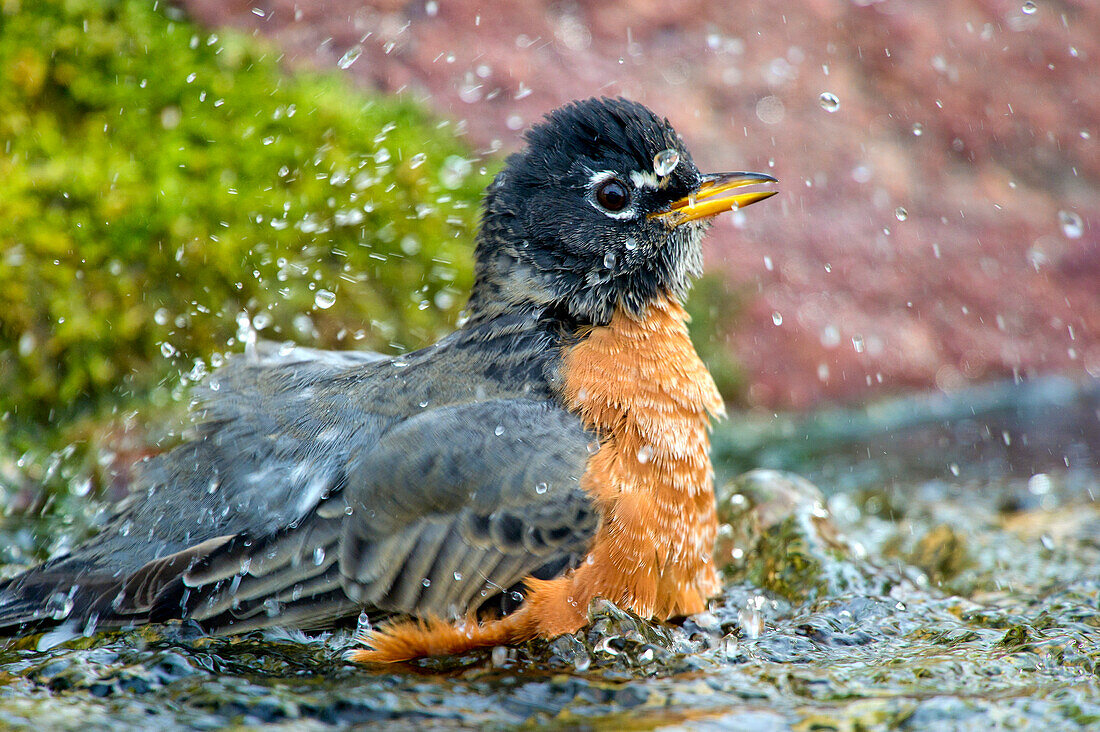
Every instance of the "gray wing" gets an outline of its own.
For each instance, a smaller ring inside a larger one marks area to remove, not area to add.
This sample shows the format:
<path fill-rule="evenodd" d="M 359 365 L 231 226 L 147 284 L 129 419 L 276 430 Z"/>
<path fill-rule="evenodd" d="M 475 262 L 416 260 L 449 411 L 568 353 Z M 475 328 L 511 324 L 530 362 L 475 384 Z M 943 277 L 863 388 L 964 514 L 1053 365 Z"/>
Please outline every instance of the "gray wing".
<path fill-rule="evenodd" d="M 369 412 L 360 401 L 350 398 L 347 382 L 370 374 L 371 364 L 387 359 L 377 354 L 329 352 L 264 344 L 253 354 L 236 358 L 212 376 L 200 393 L 200 420 L 195 439 L 148 461 L 140 468 L 132 496 L 120 506 L 118 514 L 99 534 L 71 554 L 35 568 L 0 586 L 0 627 L 65 618 L 50 607 L 75 608 L 74 614 L 98 615 L 103 622 L 141 622 L 165 584 L 214 549 L 238 537 L 263 537 L 305 518 L 331 493 L 340 492 L 346 460 L 352 445 L 370 444 L 393 419 Z"/>
<path fill-rule="evenodd" d="M 166 593 L 162 603 L 169 611 L 182 601 L 186 614 L 214 625 L 238 629 L 271 624 L 319 624 L 362 608 L 381 613 L 453 616 L 503 598 L 506 603 L 515 585 L 529 576 L 553 577 L 581 560 L 597 530 L 598 516 L 589 496 L 580 487 L 591 439 L 574 416 L 548 403 L 522 399 L 497 400 L 429 409 L 394 426 L 375 443 L 351 454 L 346 469 L 346 483 L 339 495 L 328 495 L 302 523 L 257 542 L 230 541 L 184 574 L 180 591 Z"/>

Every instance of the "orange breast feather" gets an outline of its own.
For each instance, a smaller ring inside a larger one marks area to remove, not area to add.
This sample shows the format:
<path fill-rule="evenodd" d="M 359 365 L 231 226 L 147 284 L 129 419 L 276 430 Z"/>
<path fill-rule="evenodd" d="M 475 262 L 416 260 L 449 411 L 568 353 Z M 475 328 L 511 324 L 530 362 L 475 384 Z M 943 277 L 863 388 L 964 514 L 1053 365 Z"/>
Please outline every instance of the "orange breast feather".
<path fill-rule="evenodd" d="M 478 647 L 519 642 L 538 636 L 548 637 L 577 630 L 585 624 L 589 602 L 599 596 L 646 617 L 662 619 L 700 612 L 720 588 L 712 559 L 716 522 L 708 433 L 710 416 L 724 412 L 718 389 L 688 338 L 686 311 L 672 299 L 652 303 L 642 321 L 617 311 L 608 327 L 598 327 L 565 354 L 563 366 L 565 402 L 599 438 L 600 449 L 590 459 L 581 484 L 596 500 L 602 519 L 589 555 L 574 572 L 551 580 L 527 579 L 528 595 L 520 609 L 505 618 L 480 624 L 471 619 L 456 625 L 437 620 L 413 621 L 392 625 L 363 639 L 374 649 L 356 652 L 356 660 L 379 662 L 461 652 Z"/>

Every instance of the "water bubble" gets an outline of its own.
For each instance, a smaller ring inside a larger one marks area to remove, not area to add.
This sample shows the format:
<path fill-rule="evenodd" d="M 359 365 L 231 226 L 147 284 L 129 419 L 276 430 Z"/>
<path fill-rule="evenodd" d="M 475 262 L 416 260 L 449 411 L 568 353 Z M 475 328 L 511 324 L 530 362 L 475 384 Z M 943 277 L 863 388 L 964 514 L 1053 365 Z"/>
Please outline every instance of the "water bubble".
<path fill-rule="evenodd" d="M 782 101 L 775 95 L 764 97 L 757 102 L 755 109 L 756 114 L 759 119 L 766 124 L 779 124 L 785 118 L 785 107 Z"/>
<path fill-rule="evenodd" d="M 169 358 L 176 354 L 176 348 L 169 342 L 165 341 L 160 344 L 160 351 L 165 358 Z"/>
<path fill-rule="evenodd" d="M 838 111 L 840 104 L 840 100 L 836 95 L 830 92 L 824 92 L 820 94 L 819 99 L 820 106 L 826 111 L 832 113 Z"/>
<path fill-rule="evenodd" d="M 545 494 L 548 490 L 548 484 L 545 482 L 538 482 L 535 487 L 535 492 L 540 495 Z"/>
<path fill-rule="evenodd" d="M 326 289 L 320 289 L 315 293 L 314 305 L 319 309 L 327 309 L 333 306 L 336 300 L 336 294 Z"/>
<path fill-rule="evenodd" d="M 908 217 L 908 211 L 903 207 L 898 207 L 896 208 L 894 213 L 897 220 L 900 221 L 906 221 Z"/>
<path fill-rule="evenodd" d="M 783 318 L 782 314 L 778 311 L 773 311 L 772 316 L 772 321 L 775 326 L 781 326 L 783 322 Z"/>
<path fill-rule="evenodd" d="M 1028 15 L 1032 15 L 1036 13 L 1038 9 L 1038 7 L 1036 3 L 1029 0 L 1024 3 L 1021 9 L 1023 13 Z"/>
<path fill-rule="evenodd" d="M 337 64 L 340 69 L 347 69 L 359 59 L 363 52 L 363 46 L 358 43 L 347 50 L 339 60 Z"/>
<path fill-rule="evenodd" d="M 678 151 L 670 148 L 657 153 L 654 158 L 654 171 L 657 176 L 664 177 L 670 174 L 678 165 L 680 158 Z"/>
<path fill-rule="evenodd" d="M 1059 210 L 1058 216 L 1062 231 L 1067 238 L 1074 239 L 1080 238 L 1083 234 L 1084 228 L 1083 220 L 1076 212 L 1064 210 Z"/>

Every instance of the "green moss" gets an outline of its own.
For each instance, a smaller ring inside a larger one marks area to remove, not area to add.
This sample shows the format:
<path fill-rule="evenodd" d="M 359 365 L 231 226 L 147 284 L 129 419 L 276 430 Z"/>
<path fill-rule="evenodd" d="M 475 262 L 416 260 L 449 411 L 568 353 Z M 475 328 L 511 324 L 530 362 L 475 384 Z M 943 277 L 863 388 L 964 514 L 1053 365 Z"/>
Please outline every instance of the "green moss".
<path fill-rule="evenodd" d="M 221 353 L 237 349 L 250 321 L 262 338 L 344 347 L 412 348 L 430 341 L 449 328 L 469 286 L 476 203 L 488 178 L 450 124 L 433 119 L 411 102 L 359 93 L 335 75 L 285 74 L 274 51 L 252 38 L 205 31 L 143 0 L 0 1 L 0 366 L 0 423 L 16 442 L 35 443 L 82 419 L 130 403 L 166 403 L 172 389 L 217 364 Z"/>

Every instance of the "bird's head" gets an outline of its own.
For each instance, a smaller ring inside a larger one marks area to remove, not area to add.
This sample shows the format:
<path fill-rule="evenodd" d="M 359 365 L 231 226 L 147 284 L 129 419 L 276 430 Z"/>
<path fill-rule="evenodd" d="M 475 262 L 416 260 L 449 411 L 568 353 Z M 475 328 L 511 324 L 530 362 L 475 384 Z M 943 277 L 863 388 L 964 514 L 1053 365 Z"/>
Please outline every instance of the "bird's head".
<path fill-rule="evenodd" d="M 470 304 L 472 315 L 525 304 L 552 308 L 581 323 L 606 324 L 617 307 L 639 318 L 653 299 L 664 294 L 683 300 L 693 279 L 701 273 L 702 258 L 700 240 L 710 218 L 723 211 L 742 207 L 773 195 L 775 190 L 743 191 L 747 185 L 776 182 L 773 177 L 757 173 L 701 174 L 671 124 L 640 104 L 622 99 L 593 98 L 559 107 L 526 133 L 526 148 L 510 156 L 487 192 L 477 251 L 477 278 Z"/>

